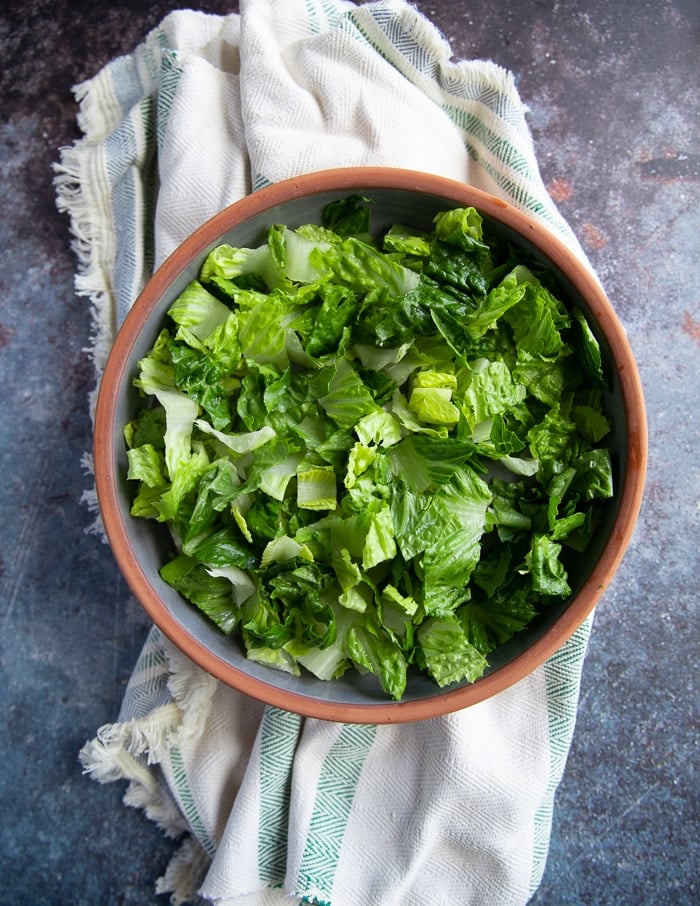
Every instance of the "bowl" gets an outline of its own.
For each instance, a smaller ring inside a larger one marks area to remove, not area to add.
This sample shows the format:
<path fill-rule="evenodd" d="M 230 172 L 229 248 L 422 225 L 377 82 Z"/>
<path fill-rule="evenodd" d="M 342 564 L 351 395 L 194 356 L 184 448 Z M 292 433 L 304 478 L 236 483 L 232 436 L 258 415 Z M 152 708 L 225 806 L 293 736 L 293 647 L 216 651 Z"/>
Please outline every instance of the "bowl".
<path fill-rule="evenodd" d="M 166 637 L 205 671 L 234 688 L 265 703 L 306 716 L 333 721 L 376 724 L 422 720 L 465 708 L 491 697 L 527 676 L 558 650 L 592 612 L 617 569 L 630 540 L 641 503 L 647 458 L 645 408 L 636 364 L 624 330 L 602 288 L 587 266 L 559 239 L 521 211 L 475 188 L 433 175 L 390 168 L 348 168 L 303 175 L 264 188 L 229 206 L 199 228 L 159 267 L 134 304 L 117 335 L 100 384 L 95 416 L 94 449 L 96 488 L 105 531 L 119 567 L 133 593 Z M 429 230 L 436 212 L 460 206 L 475 206 L 492 232 L 522 248 L 556 275 L 561 300 L 583 310 L 599 343 L 608 378 L 605 406 L 612 428 L 609 443 L 612 454 L 615 491 L 592 540 L 570 572 L 571 596 L 553 605 L 489 656 L 490 666 L 481 678 L 440 688 L 426 676 L 410 674 L 405 694 L 399 701 L 388 700 L 373 679 L 353 670 L 334 680 L 324 682 L 305 672 L 299 677 L 248 660 L 236 638 L 227 636 L 160 578 L 159 574 L 172 541 L 163 525 L 131 516 L 123 426 L 133 417 L 139 398 L 132 384 L 138 361 L 150 350 L 173 300 L 197 274 L 209 251 L 222 242 L 241 247 L 258 245 L 271 223 L 282 223 L 291 227 L 318 221 L 326 203 L 357 193 L 373 198 L 372 226 L 377 230 L 396 222 Z"/>

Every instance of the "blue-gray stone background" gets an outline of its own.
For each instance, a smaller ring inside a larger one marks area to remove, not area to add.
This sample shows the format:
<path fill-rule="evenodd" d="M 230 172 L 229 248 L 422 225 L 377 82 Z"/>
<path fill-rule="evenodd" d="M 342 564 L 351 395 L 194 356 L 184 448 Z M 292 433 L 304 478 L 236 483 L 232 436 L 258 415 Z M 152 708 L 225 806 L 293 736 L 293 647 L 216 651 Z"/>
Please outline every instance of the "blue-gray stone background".
<path fill-rule="evenodd" d="M 518 2 L 514 0 L 422 1 L 416 5 L 440 27 L 459 58 L 487 57 L 513 70 L 526 105 L 545 183 L 587 250 L 626 329 L 637 357 L 648 405 L 650 452 L 647 493 L 636 533 L 618 574 L 598 608 L 584 671 L 576 735 L 557 800 L 549 862 L 535 905 L 694 904 L 700 902 L 700 820 L 698 764 L 699 547 L 700 157 L 699 79 L 700 5 L 694 0 L 601 0 Z M 0 744 L 0 904 L 165 904 L 152 890 L 174 847 L 142 814 L 121 805 L 122 784 L 99 786 L 82 776 L 76 753 L 101 724 L 113 720 L 149 622 L 120 577 L 109 548 L 84 530 L 92 519 L 80 499 L 87 482 L 80 459 L 91 444 L 87 397 L 94 380 L 86 353 L 90 326 L 86 300 L 75 296 L 68 220 L 56 211 L 51 168 L 60 148 L 78 137 L 71 87 L 134 46 L 177 4 L 120 0 L 87 3 L 5 0 L 0 11 L 0 562 Z M 235 12 L 238 4 L 206 0 L 196 8 L 215 13 Z"/>

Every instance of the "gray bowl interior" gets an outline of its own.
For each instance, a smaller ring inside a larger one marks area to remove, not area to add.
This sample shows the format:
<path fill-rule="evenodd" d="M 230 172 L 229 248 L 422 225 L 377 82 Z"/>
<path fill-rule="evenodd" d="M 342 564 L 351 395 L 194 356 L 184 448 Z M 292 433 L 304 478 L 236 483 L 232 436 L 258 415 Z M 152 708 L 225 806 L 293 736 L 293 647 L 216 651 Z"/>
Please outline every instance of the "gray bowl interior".
<path fill-rule="evenodd" d="M 296 677 L 248 661 L 237 638 L 225 636 L 198 610 L 159 578 L 159 569 L 173 552 L 167 529 L 152 522 L 129 516 L 130 498 L 133 491 L 126 481 L 126 455 L 122 438 L 122 428 L 133 416 L 139 404 L 137 393 L 132 387 L 126 387 L 118 399 L 114 424 L 115 465 L 121 514 L 128 536 L 152 587 L 175 619 L 185 631 L 219 659 L 264 684 L 280 687 L 301 697 L 342 704 L 386 707 L 387 699 L 374 678 L 351 671 L 334 682 L 323 682 L 308 674 Z M 608 505 L 596 536 L 585 553 L 568 562 L 572 597 L 551 606 L 526 629 L 491 654 L 489 673 L 501 669 L 546 634 L 567 609 L 585 582 L 605 545 L 617 513 L 619 494 Z M 350 192 L 332 192 L 296 199 L 251 218 L 222 235 L 214 245 L 226 242 L 234 246 L 254 246 L 264 239 L 266 230 L 272 223 L 283 223 L 291 227 L 312 222 L 319 223 L 322 206 Z M 395 189 L 381 190 L 371 189 L 373 202 L 372 229 L 379 232 L 396 221 L 429 230 L 435 212 L 455 206 L 443 198 Z M 588 317 L 601 345 L 610 385 L 606 400 L 607 411 L 614 427 L 611 438 L 616 487 L 621 488 L 627 459 L 626 436 L 626 416 L 614 369 L 610 365 L 610 353 L 604 338 L 583 301 L 570 283 L 555 270 L 561 289 L 560 296 L 567 304 L 579 306 Z M 149 351 L 172 301 L 197 274 L 212 244 L 171 283 L 156 304 L 147 328 L 142 331 L 131 351 L 125 373 L 133 377 L 139 359 Z M 438 696 L 443 692 L 429 679 L 416 673 L 410 675 L 404 701 L 422 700 Z M 524 248 L 544 265 L 552 266 L 532 245 L 503 224 L 485 217 L 485 223 L 491 233 Z"/>

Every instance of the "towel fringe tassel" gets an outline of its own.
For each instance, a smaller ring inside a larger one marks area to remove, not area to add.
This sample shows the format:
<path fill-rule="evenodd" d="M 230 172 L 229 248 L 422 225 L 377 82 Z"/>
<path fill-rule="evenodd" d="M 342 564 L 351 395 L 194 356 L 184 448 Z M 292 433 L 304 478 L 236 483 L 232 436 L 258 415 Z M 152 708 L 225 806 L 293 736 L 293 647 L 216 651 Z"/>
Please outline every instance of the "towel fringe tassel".
<path fill-rule="evenodd" d="M 99 155 L 104 153 L 100 144 L 109 128 L 108 115 L 117 116 L 108 103 L 109 95 L 101 80 L 108 77 L 101 74 L 74 87 L 74 95 L 79 106 L 78 123 L 85 136 L 72 145 L 61 148 L 59 161 L 53 165 L 57 211 L 69 215 L 72 249 L 77 261 L 74 287 L 77 295 L 90 300 L 89 346 L 85 350 L 95 370 L 95 385 L 88 393 L 88 412 L 94 424 L 99 381 L 113 343 L 115 332 L 115 302 L 109 275 L 112 271 L 115 255 L 115 243 L 110 211 L 105 200 L 93 195 L 88 187 L 101 183 L 95 176 L 100 170 Z M 82 501 L 96 518 L 84 531 L 106 540 L 94 484 L 85 490 Z M 83 464 L 91 478 L 93 474 L 91 456 L 85 455 Z"/>
<path fill-rule="evenodd" d="M 135 726 L 140 722 L 135 721 L 124 724 L 112 724 L 101 727 L 97 738 L 85 744 L 80 752 L 80 759 L 85 773 L 104 785 L 121 779 L 130 781 L 122 800 L 124 805 L 141 810 L 169 839 L 178 839 L 188 831 L 187 823 L 164 783 L 159 782 L 153 770 L 144 766 L 135 754 L 149 744 L 162 744 L 162 739 L 158 740 L 166 723 L 157 732 L 155 727 Z M 156 894 L 170 893 L 172 906 L 182 906 L 197 900 L 197 893 L 211 860 L 194 836 L 187 835 L 171 859 L 163 876 L 156 881 Z"/>
<path fill-rule="evenodd" d="M 56 200 L 58 210 L 69 215 L 72 238 L 71 247 L 77 259 L 77 269 L 74 283 L 77 296 L 88 297 L 92 305 L 90 346 L 87 350 L 98 374 L 102 372 L 112 346 L 115 332 L 113 291 L 107 276 L 111 269 L 115 253 L 113 232 L 110 227 L 111 214 L 94 212 L 100 210 L 99 199 L 89 198 L 84 187 L 90 183 L 86 175 L 97 168 L 90 158 L 102 152 L 86 138 L 74 145 L 61 149 L 60 163 L 54 164 Z M 94 390 L 90 399 L 90 411 L 94 416 Z"/>
<path fill-rule="evenodd" d="M 131 744 L 133 726 L 111 724 L 101 728 L 97 737 L 84 745 L 79 754 L 84 773 L 103 784 L 126 779 L 129 783 L 123 798 L 124 804 L 139 809 L 162 830 L 167 837 L 177 839 L 188 829 L 181 812 L 164 784 L 160 783 L 153 771 L 145 766 L 134 753 L 130 751 L 127 743 Z"/>
<path fill-rule="evenodd" d="M 126 779 L 129 783 L 122 800 L 125 805 L 141 810 L 168 838 L 177 839 L 189 830 L 186 820 L 166 786 L 151 767 L 164 760 L 173 746 L 201 735 L 218 682 L 203 671 L 176 649 L 165 643 L 169 665 L 168 688 L 174 700 L 154 711 L 146 718 L 107 724 L 99 728 L 96 738 L 86 743 L 78 754 L 85 774 L 103 784 Z M 157 894 L 170 893 L 173 906 L 198 901 L 197 891 L 203 880 L 211 860 L 195 837 L 187 835 L 156 884 Z"/>
<path fill-rule="evenodd" d="M 171 906 L 179 906 L 198 901 L 198 891 L 203 881 L 211 861 L 208 855 L 195 837 L 189 836 L 183 842 L 169 863 L 163 876 L 156 880 L 156 894 L 171 894 L 170 899 Z"/>
<path fill-rule="evenodd" d="M 213 699 L 219 682 L 172 645 L 164 640 L 164 648 L 169 664 L 168 689 L 180 710 L 181 721 L 177 731 L 177 739 L 179 743 L 189 740 L 195 740 L 201 736 L 210 713 Z"/>

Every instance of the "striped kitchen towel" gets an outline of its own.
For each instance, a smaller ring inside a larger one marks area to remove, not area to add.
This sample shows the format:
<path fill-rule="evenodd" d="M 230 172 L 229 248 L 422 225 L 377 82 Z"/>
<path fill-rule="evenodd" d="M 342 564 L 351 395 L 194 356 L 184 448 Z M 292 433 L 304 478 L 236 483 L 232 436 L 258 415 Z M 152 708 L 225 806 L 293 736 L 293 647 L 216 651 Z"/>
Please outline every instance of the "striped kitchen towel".
<path fill-rule="evenodd" d="M 117 721 L 101 728 L 80 754 L 86 771 L 100 781 L 128 780 L 125 803 L 140 807 L 169 834 L 183 841 L 157 889 L 182 904 L 200 896 L 221 906 L 302 902 L 343 906 L 526 904 L 541 881 L 548 848 L 554 795 L 563 771 L 574 727 L 580 678 L 590 627 L 588 620 L 549 662 L 512 688 L 479 705 L 439 719 L 398 726 L 329 724 L 266 707 L 213 680 L 152 629 L 133 673 Z M 88 299 L 93 326 L 92 354 L 98 379 L 118 327 L 152 270 L 193 230 L 221 208 L 263 185 L 305 172 L 344 165 L 389 165 L 437 173 L 482 188 L 533 214 L 583 256 L 582 250 L 543 187 L 522 105 L 511 74 L 489 61 L 453 62 L 450 48 L 431 23 L 404 0 L 358 4 L 336 0 L 242 0 L 239 14 L 213 16 L 193 11 L 172 12 L 129 56 L 119 57 L 76 90 L 83 138 L 62 151 L 56 174 L 58 206 L 70 214 L 78 263 L 76 290 Z"/>

